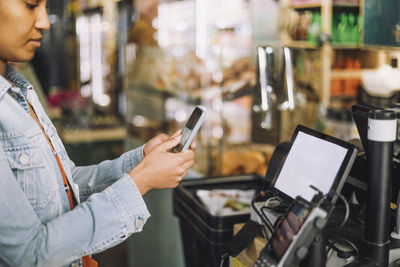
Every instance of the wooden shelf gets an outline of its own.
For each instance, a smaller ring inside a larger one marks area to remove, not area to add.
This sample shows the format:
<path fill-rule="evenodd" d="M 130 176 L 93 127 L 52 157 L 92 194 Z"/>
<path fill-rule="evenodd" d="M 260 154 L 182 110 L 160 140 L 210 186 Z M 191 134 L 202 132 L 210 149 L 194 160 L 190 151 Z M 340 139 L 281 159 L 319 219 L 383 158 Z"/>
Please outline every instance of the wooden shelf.
<path fill-rule="evenodd" d="M 373 50 L 380 51 L 394 51 L 396 52 L 400 51 L 400 46 L 384 46 L 366 45 L 362 45 L 361 49 L 368 50 L 375 51 Z"/>
<path fill-rule="evenodd" d="M 240 98 L 240 97 L 253 95 L 255 88 L 254 86 L 249 86 L 247 87 L 242 89 L 235 92 L 232 92 L 226 93 L 223 99 L 225 101 L 231 101 Z"/>
<path fill-rule="evenodd" d="M 127 132 L 126 127 L 119 127 L 115 128 L 91 129 L 61 129 L 60 134 L 61 138 L 64 142 L 69 144 L 76 143 L 84 143 L 99 142 L 116 141 L 125 139 L 127 136 Z"/>
<path fill-rule="evenodd" d="M 373 69 L 362 69 L 360 70 L 332 70 L 331 75 L 331 79 L 350 79 L 354 78 L 357 79 L 361 78 L 363 70 L 364 71 L 375 70 Z"/>
<path fill-rule="evenodd" d="M 307 41 L 290 41 L 283 43 L 284 44 L 282 45 L 293 48 L 306 49 L 317 49 L 322 47 L 318 45 Z M 339 50 L 352 50 L 359 49 L 368 50 L 368 48 L 358 44 L 341 44 L 337 43 L 336 45 L 335 43 L 331 45 L 332 49 Z"/>
<path fill-rule="evenodd" d="M 361 45 L 357 44 L 337 44 L 333 43 L 332 45 L 332 49 L 340 50 L 344 50 L 349 49 L 347 50 L 358 49 L 363 49 L 363 47 Z"/>
<path fill-rule="evenodd" d="M 309 1 L 311 2 L 301 3 L 291 3 L 290 6 L 291 8 L 296 9 L 310 9 L 321 8 L 323 4 L 322 3 L 321 1 Z M 342 7 L 359 8 L 361 4 L 357 3 L 349 3 L 338 1 L 332 1 L 332 6 L 335 7 Z M 323 1 L 325 0 L 321 0 Z"/>
<path fill-rule="evenodd" d="M 309 42 L 307 41 L 290 41 L 288 42 L 283 43 L 283 47 L 284 46 L 291 48 L 306 49 L 317 49 L 321 47 L 317 45 Z"/>
<path fill-rule="evenodd" d="M 353 96 L 339 95 L 341 96 L 337 95 L 333 95 L 335 96 L 331 96 L 331 100 L 334 101 L 355 101 L 357 100 L 357 96 Z"/>
<path fill-rule="evenodd" d="M 201 97 L 199 96 L 195 96 L 191 94 L 181 94 L 174 92 L 176 91 L 165 89 L 158 89 L 148 85 L 142 84 L 138 84 L 134 83 L 130 85 L 128 85 L 138 91 L 142 92 L 149 95 L 152 95 L 160 97 L 167 99 L 168 98 L 174 98 L 179 99 L 191 104 L 198 105 L 201 103 Z"/>
<path fill-rule="evenodd" d="M 291 3 L 290 6 L 291 8 L 296 9 L 310 9 L 321 8 L 322 5 L 320 1 L 315 1 L 317 2 L 301 3 Z"/>
<path fill-rule="evenodd" d="M 338 8 L 342 7 L 349 8 L 359 8 L 360 6 L 359 4 L 353 3 L 344 3 L 338 2 L 340 3 L 334 2 L 332 3 L 333 7 L 338 7 Z"/>

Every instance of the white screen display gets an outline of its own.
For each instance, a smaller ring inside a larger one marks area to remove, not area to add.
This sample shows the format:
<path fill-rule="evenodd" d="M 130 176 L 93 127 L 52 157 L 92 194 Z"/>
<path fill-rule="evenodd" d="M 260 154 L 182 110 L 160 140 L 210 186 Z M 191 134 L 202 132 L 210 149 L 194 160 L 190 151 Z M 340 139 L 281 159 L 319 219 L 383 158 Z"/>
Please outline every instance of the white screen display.
<path fill-rule="evenodd" d="M 275 188 L 279 190 L 294 199 L 298 195 L 302 196 L 305 200 L 311 201 L 313 197 L 317 192 L 310 187 L 311 184 L 325 194 L 329 192 L 335 180 L 337 174 L 348 150 L 340 146 L 322 139 L 312 136 L 300 131 L 294 141 L 275 184 Z"/>

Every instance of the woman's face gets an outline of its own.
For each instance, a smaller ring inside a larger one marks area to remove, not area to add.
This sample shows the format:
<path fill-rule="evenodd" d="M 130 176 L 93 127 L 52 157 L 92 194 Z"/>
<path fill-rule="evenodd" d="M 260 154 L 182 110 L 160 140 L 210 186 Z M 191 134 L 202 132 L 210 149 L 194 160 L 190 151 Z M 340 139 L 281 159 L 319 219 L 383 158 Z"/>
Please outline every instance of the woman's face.
<path fill-rule="evenodd" d="M 28 61 L 32 59 L 37 48 L 40 47 L 43 31 L 48 30 L 50 26 L 48 19 L 46 7 L 46 0 L 0 0 L 0 64 L 9 61 Z"/>

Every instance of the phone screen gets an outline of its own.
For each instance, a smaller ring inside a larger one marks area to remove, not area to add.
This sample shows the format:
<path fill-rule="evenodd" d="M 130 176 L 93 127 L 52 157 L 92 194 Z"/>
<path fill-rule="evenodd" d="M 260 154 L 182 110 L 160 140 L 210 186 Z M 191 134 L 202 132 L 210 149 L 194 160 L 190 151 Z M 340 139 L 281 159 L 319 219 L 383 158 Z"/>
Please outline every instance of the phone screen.
<path fill-rule="evenodd" d="M 268 243 L 269 249 L 272 253 L 275 259 L 276 259 L 278 263 L 285 253 L 292 241 L 294 236 L 298 233 L 310 212 L 310 205 L 305 201 L 301 199 L 296 199 L 291 206 L 288 212 L 286 213 L 284 218 L 276 229 L 271 239 Z"/>
<path fill-rule="evenodd" d="M 203 113 L 204 112 L 200 109 L 196 107 L 192 113 L 190 117 L 182 130 L 182 137 L 180 142 L 173 150 L 173 151 L 178 152 L 182 151 L 182 150 L 187 142 L 193 131 L 197 122 L 198 122 L 201 117 Z"/>
<path fill-rule="evenodd" d="M 196 123 L 200 118 L 202 114 L 202 112 L 199 108 L 195 108 L 186 124 L 185 124 L 184 128 L 186 128 L 190 130 L 193 130 Z"/>

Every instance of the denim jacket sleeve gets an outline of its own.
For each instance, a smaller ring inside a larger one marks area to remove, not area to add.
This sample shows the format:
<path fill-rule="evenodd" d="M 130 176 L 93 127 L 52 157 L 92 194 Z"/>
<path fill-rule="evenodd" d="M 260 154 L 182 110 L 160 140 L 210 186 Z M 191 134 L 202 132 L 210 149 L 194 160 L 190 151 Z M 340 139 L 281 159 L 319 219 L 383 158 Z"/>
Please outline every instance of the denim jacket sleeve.
<path fill-rule="evenodd" d="M 69 159 L 69 167 L 71 171 L 74 182 L 79 185 L 79 192 L 81 201 L 85 201 L 91 194 L 102 191 L 119 178 L 130 172 L 143 158 L 143 146 L 140 147 L 122 154 L 119 158 L 112 160 L 106 160 L 96 165 L 84 166 L 77 166 Z"/>
<path fill-rule="evenodd" d="M 28 200 L 25 194 L 16 180 L 7 160 L 7 156 L 0 145 L 0 186 L 1 190 L 0 197 L 0 266 L 61 266 L 71 262 L 85 255 L 95 253 L 117 244 L 127 239 L 130 234 L 140 231 L 149 216 L 146 206 L 137 188 L 128 174 L 122 174 L 118 180 L 101 192 L 90 196 L 86 201 L 81 203 L 74 209 L 48 221 L 41 222 Z"/>

